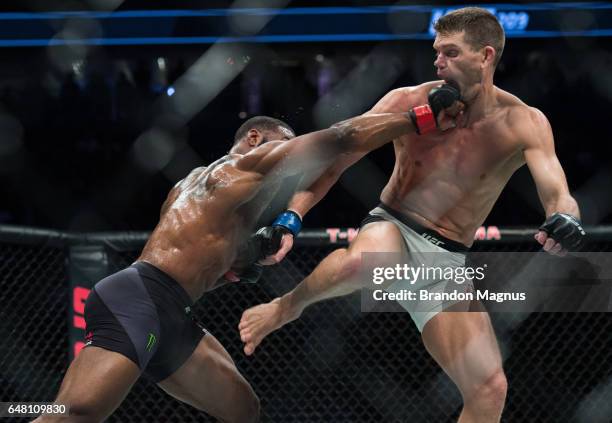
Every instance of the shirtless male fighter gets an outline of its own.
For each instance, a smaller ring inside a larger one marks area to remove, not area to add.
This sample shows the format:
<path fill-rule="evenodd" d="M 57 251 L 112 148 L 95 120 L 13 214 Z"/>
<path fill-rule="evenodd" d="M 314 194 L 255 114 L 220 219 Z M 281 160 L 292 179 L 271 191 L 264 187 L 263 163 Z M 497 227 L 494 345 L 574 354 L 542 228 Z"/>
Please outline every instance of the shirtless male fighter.
<path fill-rule="evenodd" d="M 238 142 L 228 154 L 206 167 L 196 168 L 171 190 L 162 208 L 159 222 L 134 265 L 97 282 L 86 301 L 86 346 L 71 364 L 62 382 L 56 402 L 68 406 L 70 415 L 63 418 L 47 415 L 37 420 L 102 421 L 118 407 L 143 372 L 169 394 L 225 422 L 251 422 L 259 419 L 259 401 L 250 385 L 238 371 L 226 350 L 212 335 L 206 333 L 190 316 L 190 306 L 207 291 L 236 278 L 254 259 L 245 260 L 240 253 L 248 250 L 250 236 L 271 192 L 277 190 L 286 176 L 299 175 L 310 185 L 340 155 L 358 152 L 366 153 L 401 135 L 416 131 L 413 116 L 407 111 L 396 113 L 361 116 L 334 125 L 328 129 L 308 134 L 286 141 L 295 136 L 287 125 L 279 121 L 260 117 L 237 133 Z M 453 124 L 446 111 L 431 105 L 442 129 Z M 260 243 L 263 257 L 266 251 L 276 252 L 282 235 L 277 237 L 276 249 L 269 250 L 275 236 L 272 232 Z M 459 108 L 458 94 L 445 104 L 450 112 Z M 224 277 L 231 268 L 233 277 Z M 438 97 L 446 95 L 440 90 Z"/>
<path fill-rule="evenodd" d="M 347 294 L 361 287 L 363 281 L 354 281 L 361 264 L 361 254 L 365 252 L 395 252 L 418 258 L 420 253 L 435 252 L 446 260 L 441 266 L 464 266 L 466 253 L 472 244 L 476 230 L 482 224 L 511 175 L 526 163 L 533 177 L 547 217 L 535 238 L 549 253 L 560 254 L 577 246 L 584 234 L 579 222 L 579 210 L 576 202 L 570 195 L 563 170 L 555 154 L 552 131 L 544 114 L 493 85 L 493 75 L 502 53 L 505 41 L 504 31 L 494 15 L 483 9 L 470 7 L 454 11 L 439 19 L 435 27 L 437 34 L 433 46 L 436 53 L 435 66 L 440 79 L 459 88 L 465 108 L 456 119 L 457 127 L 447 132 L 432 131 L 406 135 L 394 140 L 396 160 L 392 175 L 380 198 L 381 202 L 363 222 L 359 233 L 347 249 L 336 250 L 324 259 L 313 272 L 294 289 L 280 298 L 245 311 L 239 325 L 245 353 L 251 355 L 266 335 L 300 316 L 305 307 L 323 299 Z M 419 330 L 426 349 L 459 388 L 464 403 L 459 422 L 499 422 L 505 401 L 507 384 L 495 335 L 486 312 L 440 312 L 453 304 L 428 302 L 428 310 L 415 312 L 406 306 Z M 339 158 L 310 189 L 296 194 L 288 207 L 297 216 L 302 216 L 321 199 L 346 168 L 363 156 L 362 151 Z M 394 112 L 408 109 L 424 102 L 428 92 L 442 80 L 413 87 L 395 89 L 382 98 L 369 113 Z M 418 287 L 432 292 L 443 290 L 450 284 L 443 281 L 427 281 Z M 283 246 L 272 261 L 279 261 L 292 246 L 291 234 L 283 238 Z"/>

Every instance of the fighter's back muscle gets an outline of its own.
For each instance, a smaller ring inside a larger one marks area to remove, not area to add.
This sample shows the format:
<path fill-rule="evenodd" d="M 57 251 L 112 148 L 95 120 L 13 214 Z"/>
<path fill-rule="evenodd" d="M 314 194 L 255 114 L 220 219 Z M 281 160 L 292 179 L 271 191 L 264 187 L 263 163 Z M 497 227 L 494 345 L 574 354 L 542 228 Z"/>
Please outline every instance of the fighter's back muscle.
<path fill-rule="evenodd" d="M 175 231 L 193 233 L 194 228 L 189 227 L 192 222 L 199 232 L 219 233 L 227 235 L 228 228 L 234 227 L 240 216 L 236 212 L 240 205 L 252 198 L 258 190 L 261 179 L 261 175 L 251 172 L 241 170 L 236 167 L 236 157 L 225 156 L 205 168 L 196 168 L 170 192 L 167 200 L 168 204 L 163 207 L 165 211 L 160 218 L 160 225 L 168 220 L 176 224 Z"/>
<path fill-rule="evenodd" d="M 140 258 L 152 263 L 187 285 L 198 286 L 198 290 L 208 288 L 201 285 L 201 277 L 210 278 L 213 282 L 220 276 L 218 273 L 231 264 L 235 257 L 236 245 L 245 228 L 243 217 L 239 211 L 240 205 L 254 195 L 259 187 L 260 175 L 240 170 L 236 166 L 236 157 L 226 156 L 206 167 L 196 168 L 173 188 L 163 206 L 159 222 L 146 245 Z"/>

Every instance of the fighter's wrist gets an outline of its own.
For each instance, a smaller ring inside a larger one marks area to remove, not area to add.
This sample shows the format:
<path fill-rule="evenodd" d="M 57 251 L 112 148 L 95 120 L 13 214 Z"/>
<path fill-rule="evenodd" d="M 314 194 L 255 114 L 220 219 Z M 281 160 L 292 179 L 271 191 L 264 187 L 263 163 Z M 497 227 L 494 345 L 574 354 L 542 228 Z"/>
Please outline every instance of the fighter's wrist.
<path fill-rule="evenodd" d="M 278 216 L 272 224 L 273 227 L 280 227 L 284 228 L 290 232 L 293 236 L 297 236 L 301 230 L 302 226 L 302 219 L 299 213 L 293 210 L 286 210 Z"/>
<path fill-rule="evenodd" d="M 289 207 L 286 211 L 290 212 L 295 213 L 300 220 L 300 222 L 303 222 L 303 216 L 304 214 L 299 212 L 299 211 L 293 208 Z"/>
<path fill-rule="evenodd" d="M 413 108 L 409 111 L 409 115 L 416 130 L 417 134 L 422 135 L 434 131 L 437 127 L 436 118 L 431 108 L 428 104 L 424 104 L 426 105 L 417 106 Z"/>

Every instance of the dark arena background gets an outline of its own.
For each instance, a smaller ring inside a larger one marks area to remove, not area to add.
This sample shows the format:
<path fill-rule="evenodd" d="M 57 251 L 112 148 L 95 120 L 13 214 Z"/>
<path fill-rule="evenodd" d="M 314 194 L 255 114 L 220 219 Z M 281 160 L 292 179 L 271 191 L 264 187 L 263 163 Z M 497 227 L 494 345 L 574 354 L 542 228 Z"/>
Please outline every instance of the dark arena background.
<path fill-rule="evenodd" d="M 205 165 L 228 152 L 235 131 L 248 117 L 263 114 L 286 120 L 301 135 L 364 112 L 391 89 L 436 79 L 430 23 L 461 2 L 291 1 L 51 1 L 34 0 L 0 3 L 0 360 L 0 402 L 52 402 L 75 351 L 82 347 L 84 302 L 93 283 L 133 262 L 159 218 L 159 210 L 169 190 L 194 167 Z M 267 268 L 259 285 L 231 284 L 208 293 L 196 305 L 194 314 L 223 344 L 261 399 L 262 422 L 455 422 L 461 409 L 461 394 L 425 351 L 418 331 L 407 313 L 362 313 L 359 293 L 309 306 L 301 318 L 267 337 L 253 357 L 245 357 L 237 328 L 243 310 L 283 294 L 300 282 L 331 251 L 347 244 L 362 218 L 373 208 L 394 164 L 393 148 L 388 145 L 372 153 L 347 170 L 333 189 L 305 218 L 305 227 L 293 251 L 281 264 Z M 579 206 L 588 237 L 583 251 L 603 254 L 612 250 L 612 124 L 612 3 L 519 3 L 485 4 L 498 17 L 507 34 L 506 46 L 494 83 L 544 112 L 552 124 L 556 151 Z M 492 313 L 491 318 L 500 344 L 509 386 L 502 422 L 612 422 L 612 302 L 606 312 L 573 312 Z M 514 174 L 479 233 L 473 251 L 538 252 L 533 235 L 545 216 L 526 165 Z M 108 422 L 169 422 L 214 421 L 204 414 L 173 399 L 143 377 Z"/>

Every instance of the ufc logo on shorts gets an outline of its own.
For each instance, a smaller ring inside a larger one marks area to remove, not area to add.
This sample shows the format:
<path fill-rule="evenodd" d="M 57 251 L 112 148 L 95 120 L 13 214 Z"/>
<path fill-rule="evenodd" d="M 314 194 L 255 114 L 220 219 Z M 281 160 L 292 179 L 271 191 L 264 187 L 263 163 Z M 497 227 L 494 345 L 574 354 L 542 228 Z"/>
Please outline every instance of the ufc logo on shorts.
<path fill-rule="evenodd" d="M 433 236 L 426 233 L 424 233 L 420 235 L 428 241 L 437 246 L 442 245 L 444 245 L 444 242 L 440 240 Z"/>

